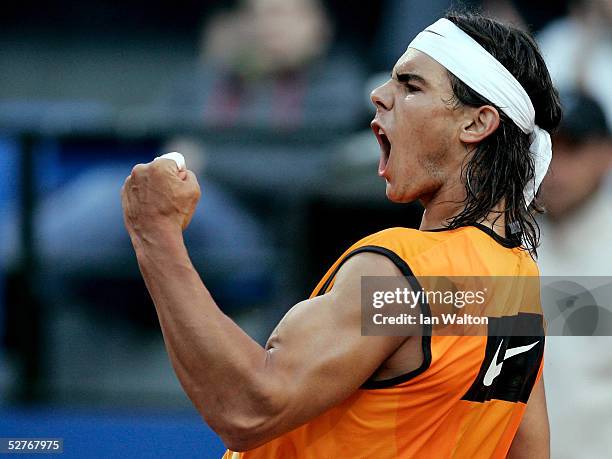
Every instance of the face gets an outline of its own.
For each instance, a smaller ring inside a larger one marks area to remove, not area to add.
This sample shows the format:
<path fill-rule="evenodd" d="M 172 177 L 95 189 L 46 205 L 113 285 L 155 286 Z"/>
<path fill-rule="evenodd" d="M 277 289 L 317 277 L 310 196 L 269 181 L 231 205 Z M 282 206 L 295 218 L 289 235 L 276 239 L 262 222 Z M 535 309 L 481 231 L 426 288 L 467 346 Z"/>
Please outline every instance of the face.
<path fill-rule="evenodd" d="M 328 26 L 324 12 L 315 0 L 251 0 L 251 13 L 254 26 L 253 45 L 258 47 L 258 58 L 264 61 L 263 64 L 273 72 L 296 68 L 302 65 L 310 59 L 323 53 L 328 41 Z"/>
<path fill-rule="evenodd" d="M 378 174 L 386 180 L 386 194 L 389 199 L 396 202 L 409 202 L 419 199 L 426 202 L 446 187 L 452 186 L 456 187 L 460 180 L 461 163 L 465 157 L 465 148 L 459 138 L 459 126 L 464 119 L 464 111 L 451 104 L 452 90 L 446 69 L 422 52 L 409 48 L 395 65 L 390 80 L 372 92 L 371 99 L 376 107 L 376 115 L 371 125 L 381 147 L 381 156 Z"/>
<path fill-rule="evenodd" d="M 604 140 L 589 140 L 579 143 L 573 142 L 569 139 L 558 135 L 553 141 L 553 157 L 549 170 L 542 184 L 542 197 L 549 217 L 555 220 L 560 220 L 567 216 L 587 202 L 598 188 L 612 166 L 612 143 Z"/>

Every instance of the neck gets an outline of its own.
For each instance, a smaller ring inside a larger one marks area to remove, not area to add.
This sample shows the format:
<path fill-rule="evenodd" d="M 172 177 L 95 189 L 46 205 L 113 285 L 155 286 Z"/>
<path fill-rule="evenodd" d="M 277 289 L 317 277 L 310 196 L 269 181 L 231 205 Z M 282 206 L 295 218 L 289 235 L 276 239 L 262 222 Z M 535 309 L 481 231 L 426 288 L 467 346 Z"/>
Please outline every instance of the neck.
<path fill-rule="evenodd" d="M 422 197 L 421 201 L 425 209 L 419 229 L 422 230 L 430 230 L 447 226 L 452 218 L 460 214 L 464 207 L 463 202 L 465 198 L 465 189 L 463 183 L 445 188 L 443 187 L 433 195 Z M 506 237 L 505 224 L 505 215 L 498 212 L 503 209 L 504 203 L 502 199 L 482 220 L 473 223 L 479 223 L 494 230 L 498 234 L 503 237 Z"/>

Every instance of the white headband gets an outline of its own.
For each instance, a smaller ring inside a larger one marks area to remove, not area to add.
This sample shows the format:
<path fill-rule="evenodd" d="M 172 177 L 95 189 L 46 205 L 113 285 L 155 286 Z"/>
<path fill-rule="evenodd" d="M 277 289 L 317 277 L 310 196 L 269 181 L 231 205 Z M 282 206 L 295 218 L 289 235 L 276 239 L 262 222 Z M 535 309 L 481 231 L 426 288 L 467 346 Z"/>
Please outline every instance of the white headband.
<path fill-rule="evenodd" d="M 523 132 L 530 135 L 530 149 L 535 165 L 534 181 L 526 185 L 524 193 L 527 206 L 532 201 L 548 169 L 552 156 L 552 145 L 549 133 L 535 125 L 535 111 L 529 96 L 521 85 L 507 69 L 472 38 L 449 20 L 440 19 L 417 35 L 408 47 L 416 49 L 426 54 L 443 66 L 469 87 L 501 109 Z"/>

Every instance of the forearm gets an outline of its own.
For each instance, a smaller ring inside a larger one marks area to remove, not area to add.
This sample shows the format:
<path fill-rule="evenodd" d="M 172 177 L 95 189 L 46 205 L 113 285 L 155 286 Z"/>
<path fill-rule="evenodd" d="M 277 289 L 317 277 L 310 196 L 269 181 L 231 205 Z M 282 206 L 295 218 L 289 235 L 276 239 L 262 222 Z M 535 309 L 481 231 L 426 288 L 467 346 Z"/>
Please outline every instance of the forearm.
<path fill-rule="evenodd" d="M 191 263 L 180 232 L 161 231 L 153 237 L 133 239 L 139 266 L 148 289 L 154 301 L 168 352 L 177 375 L 188 395 L 209 424 L 221 435 L 237 426 L 262 422 L 270 408 L 266 403 L 269 386 L 265 380 L 267 353 L 219 309 Z"/>

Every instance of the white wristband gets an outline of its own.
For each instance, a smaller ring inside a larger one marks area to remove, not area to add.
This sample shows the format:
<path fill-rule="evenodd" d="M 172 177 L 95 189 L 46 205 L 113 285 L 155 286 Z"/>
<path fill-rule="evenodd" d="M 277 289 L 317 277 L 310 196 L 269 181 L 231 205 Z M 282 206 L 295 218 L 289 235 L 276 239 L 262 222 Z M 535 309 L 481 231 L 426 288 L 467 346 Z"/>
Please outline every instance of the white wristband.
<path fill-rule="evenodd" d="M 173 160 L 176 164 L 179 170 L 185 170 L 186 168 L 186 163 L 184 157 L 181 153 L 175 152 L 169 152 L 171 153 L 167 153 L 155 158 L 154 161 L 160 159 L 168 159 Z"/>

